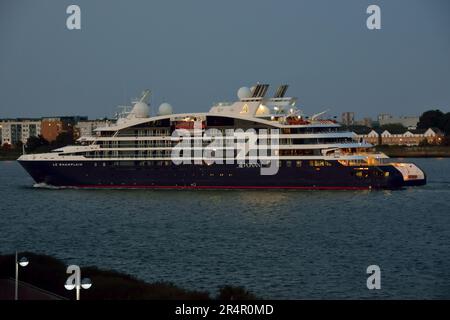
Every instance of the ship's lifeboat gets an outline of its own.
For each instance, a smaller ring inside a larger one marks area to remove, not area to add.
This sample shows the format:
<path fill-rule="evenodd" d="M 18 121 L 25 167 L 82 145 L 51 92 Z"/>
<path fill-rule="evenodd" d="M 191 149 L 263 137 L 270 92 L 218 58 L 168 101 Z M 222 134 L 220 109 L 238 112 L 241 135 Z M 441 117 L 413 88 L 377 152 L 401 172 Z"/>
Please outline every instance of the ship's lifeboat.
<path fill-rule="evenodd" d="M 309 124 L 309 122 L 304 120 L 300 118 L 301 119 L 297 118 L 287 118 L 287 124 L 292 125 L 304 125 Z"/>

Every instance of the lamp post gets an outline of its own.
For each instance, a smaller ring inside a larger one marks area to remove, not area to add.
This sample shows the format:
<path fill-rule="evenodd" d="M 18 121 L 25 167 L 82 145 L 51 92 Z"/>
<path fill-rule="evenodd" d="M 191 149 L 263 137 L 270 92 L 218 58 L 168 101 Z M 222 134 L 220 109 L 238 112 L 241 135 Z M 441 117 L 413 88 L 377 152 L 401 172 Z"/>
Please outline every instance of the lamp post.
<path fill-rule="evenodd" d="M 19 266 L 24 267 L 26 267 L 29 263 L 28 259 L 26 257 L 22 257 L 19 262 L 18 259 L 18 254 L 16 250 L 15 257 L 15 300 L 18 300 L 18 282 Z"/>
<path fill-rule="evenodd" d="M 85 278 L 80 281 L 81 277 L 81 270 L 79 266 L 75 265 L 70 265 L 67 269 L 66 273 L 71 274 L 64 285 L 67 290 L 71 290 L 76 289 L 76 300 L 80 300 L 80 290 L 81 288 L 85 289 L 89 289 L 92 285 L 92 283 L 90 279 L 89 278 Z"/>

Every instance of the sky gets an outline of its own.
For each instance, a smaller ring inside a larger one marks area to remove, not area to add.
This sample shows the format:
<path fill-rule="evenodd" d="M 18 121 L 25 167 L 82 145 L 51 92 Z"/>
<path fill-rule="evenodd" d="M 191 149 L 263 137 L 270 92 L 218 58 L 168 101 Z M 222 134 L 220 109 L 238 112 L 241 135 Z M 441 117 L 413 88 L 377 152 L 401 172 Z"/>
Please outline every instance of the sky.
<path fill-rule="evenodd" d="M 270 95 L 280 84 L 289 83 L 288 95 L 298 97 L 299 106 L 307 115 L 329 109 L 332 116 L 348 111 L 355 112 L 358 119 L 369 116 L 375 118 L 378 113 L 390 113 L 397 116 L 418 115 L 430 108 L 450 112 L 450 1 L 446 0 L 227 0 L 69 0 L 0 0 L 0 118 L 75 115 L 85 115 L 90 118 L 111 117 L 118 111 L 117 106 L 127 104 L 147 87 L 152 93 L 150 100 L 153 113 L 163 101 L 172 104 L 175 112 L 206 112 L 214 102 L 236 100 L 236 90 L 242 86 L 250 86 L 258 82 L 271 84 Z M 71 3 L 81 7 L 81 30 L 68 30 L 66 26 L 66 9 Z M 368 30 L 366 9 L 371 3 L 381 7 L 381 30 Z"/>

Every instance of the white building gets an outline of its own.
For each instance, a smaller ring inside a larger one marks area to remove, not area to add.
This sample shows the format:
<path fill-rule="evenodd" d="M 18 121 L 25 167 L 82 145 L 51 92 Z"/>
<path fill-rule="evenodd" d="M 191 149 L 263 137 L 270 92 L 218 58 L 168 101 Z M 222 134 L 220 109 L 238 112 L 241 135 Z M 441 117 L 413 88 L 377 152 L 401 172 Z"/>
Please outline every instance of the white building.
<path fill-rule="evenodd" d="M 379 114 L 378 117 L 379 125 L 381 126 L 389 124 L 400 124 L 409 129 L 413 130 L 417 128 L 417 124 L 419 121 L 419 117 L 413 116 L 407 116 L 393 117 L 392 115 L 388 114 Z"/>
<path fill-rule="evenodd" d="M 7 144 L 14 145 L 20 141 L 25 144 L 30 136 L 34 136 L 36 137 L 40 135 L 41 131 L 41 119 L 4 119 L 0 121 L 0 139 L 1 145 Z"/>
<path fill-rule="evenodd" d="M 341 123 L 347 126 L 349 126 L 354 125 L 355 121 L 355 113 L 353 112 L 343 112 L 341 118 Z"/>
<path fill-rule="evenodd" d="M 424 129 L 416 130 L 407 130 L 403 132 L 399 133 L 392 133 L 387 130 L 381 132 L 379 131 L 373 130 L 368 133 L 357 133 L 356 135 L 358 138 L 363 140 L 374 145 L 382 144 L 387 145 L 395 145 L 416 146 L 425 141 L 426 140 L 428 144 L 433 144 L 437 145 L 441 144 L 444 138 L 444 134 L 440 130 L 436 128 L 429 128 L 425 130 Z"/>

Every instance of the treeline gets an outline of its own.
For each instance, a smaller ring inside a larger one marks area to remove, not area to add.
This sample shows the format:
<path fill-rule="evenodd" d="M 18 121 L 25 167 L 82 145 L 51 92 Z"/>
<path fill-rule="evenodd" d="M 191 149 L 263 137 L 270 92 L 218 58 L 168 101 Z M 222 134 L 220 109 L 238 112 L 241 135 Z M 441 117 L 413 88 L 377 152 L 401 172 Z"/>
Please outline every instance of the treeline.
<path fill-rule="evenodd" d="M 57 136 L 55 140 L 50 142 L 48 141 L 40 135 L 38 136 L 33 136 L 29 137 L 25 145 L 20 141 L 12 145 L 6 143 L 1 146 L 0 154 L 15 153 L 22 153 L 24 148 L 26 153 L 41 153 L 48 152 L 54 149 L 62 147 L 67 145 L 71 145 L 75 143 L 72 132 L 62 132 Z"/>
<path fill-rule="evenodd" d="M 255 300 L 255 296 L 242 287 L 229 286 L 227 285 L 219 287 L 217 292 L 213 295 L 206 291 L 188 290 L 177 286 L 168 282 L 162 282 L 148 283 L 126 274 L 113 271 L 103 270 L 96 267 L 82 267 L 82 276 L 90 278 L 92 282 L 92 287 L 88 290 L 83 290 L 82 295 L 82 300 L 148 300 L 153 299 L 170 300 L 174 299 L 179 300 L 208 300 L 212 299 L 227 300 Z M 66 272 L 67 265 L 60 260 L 46 255 L 40 255 L 28 252 L 24 252 L 19 256 L 26 256 L 30 262 L 28 266 L 20 271 L 20 280 L 68 299 L 74 299 L 75 292 L 66 290 L 64 286 L 68 276 Z M 11 254 L 9 255 L 0 255 L 0 279 L 14 278 L 15 256 Z"/>
<path fill-rule="evenodd" d="M 419 121 L 417 127 L 420 129 L 426 129 L 431 127 L 435 127 L 441 130 L 446 136 L 450 136 L 450 112 L 444 113 L 439 110 L 430 110 L 425 112 L 420 116 Z"/>

